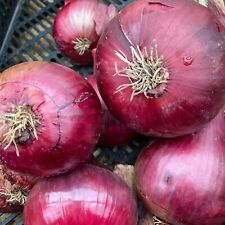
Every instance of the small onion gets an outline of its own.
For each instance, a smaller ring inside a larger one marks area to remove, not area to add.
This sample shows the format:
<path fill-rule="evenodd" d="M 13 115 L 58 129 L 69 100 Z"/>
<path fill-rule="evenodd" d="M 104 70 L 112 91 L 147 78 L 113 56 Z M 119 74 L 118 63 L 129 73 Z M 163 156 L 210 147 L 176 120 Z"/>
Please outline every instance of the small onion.
<path fill-rule="evenodd" d="M 90 224 L 103 225 L 137 225 L 137 207 L 131 191 L 127 185 L 118 177 L 108 170 L 92 165 L 85 164 L 81 166 L 74 171 L 70 173 L 56 177 L 46 179 L 36 184 L 30 193 L 24 209 L 24 224 L 27 225 L 86 225 Z"/>
<path fill-rule="evenodd" d="M 146 147 L 141 153 L 135 165 L 135 177 L 137 192 L 147 208 L 155 215 L 163 220 L 175 225 L 221 225 L 225 220 L 225 129 L 225 106 L 218 115 L 199 133 L 174 139 L 164 140 L 160 140 Z"/>
<path fill-rule="evenodd" d="M 53 36 L 56 42 L 58 49 L 67 56 L 72 59 L 75 64 L 87 65 L 92 63 L 92 55 L 91 50 L 96 47 L 99 38 L 103 30 L 106 25 L 117 13 L 116 8 L 112 5 L 108 6 L 100 0 L 81 0 L 71 1 L 65 0 L 65 6 L 60 10 L 56 16 L 53 27 Z"/>
<path fill-rule="evenodd" d="M 101 106 L 97 96 L 94 90 L 83 77 L 74 71 L 64 66 L 58 64 L 45 62 L 30 62 L 17 65 L 6 70 L 1 74 L 0 79 L 0 159 L 2 164 L 16 171 L 37 176 L 48 176 L 63 173 L 74 168 L 89 158 L 93 149 L 97 142 L 100 134 L 101 120 Z"/>
<path fill-rule="evenodd" d="M 102 120 L 101 133 L 98 143 L 99 146 L 111 147 L 112 146 L 124 144 L 130 141 L 135 138 L 136 135 L 137 137 L 137 133 L 132 130 L 124 125 L 114 117 L 112 115 L 107 108 L 107 107 L 101 97 L 100 93 L 99 93 L 96 81 L 96 77 L 97 76 L 93 75 L 88 78 L 88 81 L 92 86 L 95 90 L 100 100 L 103 111 L 103 116 Z"/>
<path fill-rule="evenodd" d="M 192 133 L 202 128 L 204 124 L 216 116 L 223 104 L 225 93 L 225 40 L 223 36 L 223 27 L 209 9 L 189 0 L 140 0 L 132 3 L 120 11 L 119 15 L 110 22 L 99 41 L 96 53 L 96 69 L 97 81 L 100 93 L 108 108 L 115 117 L 127 126 L 142 134 L 163 137 L 174 137 Z"/>
<path fill-rule="evenodd" d="M 16 172 L 12 171 L 1 165 L 0 166 L 0 212 L 9 212 L 20 211 L 22 210 L 26 200 L 29 192 L 34 184 L 36 183 L 38 179 L 33 177 L 20 174 Z"/>

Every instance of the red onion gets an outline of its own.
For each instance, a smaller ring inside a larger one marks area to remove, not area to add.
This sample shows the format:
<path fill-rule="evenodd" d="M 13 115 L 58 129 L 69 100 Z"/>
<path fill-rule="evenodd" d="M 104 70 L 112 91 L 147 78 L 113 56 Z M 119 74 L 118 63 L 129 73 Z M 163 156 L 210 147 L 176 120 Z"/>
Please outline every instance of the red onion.
<path fill-rule="evenodd" d="M 103 117 L 102 121 L 101 134 L 100 138 L 98 142 L 99 146 L 112 146 L 117 145 L 124 144 L 132 140 L 138 134 L 132 130 L 123 125 L 123 124 L 114 117 L 112 115 L 107 108 L 107 107 L 102 99 L 97 87 L 96 78 L 96 76 L 92 75 L 92 76 L 88 78 L 88 81 L 92 86 L 95 90 L 100 100 L 102 106 L 103 112 Z"/>
<path fill-rule="evenodd" d="M 92 63 L 92 57 L 91 50 L 96 47 L 99 37 L 101 34 L 103 29 L 106 25 L 116 14 L 116 8 L 112 5 L 108 6 L 100 0 L 82 0 L 70 1 L 66 0 L 65 5 L 59 12 L 56 16 L 55 21 L 53 27 L 53 36 L 56 42 L 58 49 L 64 53 L 67 56 L 72 59 L 74 63 L 83 65 L 87 65 Z"/>
<path fill-rule="evenodd" d="M 28 193 L 31 189 L 35 182 L 37 182 L 37 178 L 32 177 L 23 175 L 10 170 L 1 165 L 0 166 L 0 212 L 8 212 L 19 211 L 23 209 L 23 206 L 27 198 Z"/>
<path fill-rule="evenodd" d="M 0 79 L 0 139 L 1 143 L 0 150 L 0 159 L 3 164 L 16 171 L 37 176 L 49 176 L 65 172 L 74 168 L 89 157 L 98 140 L 100 134 L 101 120 L 101 107 L 97 96 L 93 89 L 84 78 L 72 70 L 63 66 L 54 63 L 40 62 L 31 62 L 17 65 L 8 69 L 1 74 Z"/>
<path fill-rule="evenodd" d="M 24 209 L 24 225 L 54 225 L 58 224 L 63 225 L 86 225 L 90 224 L 103 225 L 137 225 L 137 207 L 131 191 L 125 183 L 118 177 L 111 172 L 105 169 L 87 164 L 80 167 L 71 173 L 46 179 L 36 185 L 35 186 L 30 193 Z"/>
<path fill-rule="evenodd" d="M 198 130 L 217 114 L 223 103 L 225 90 L 225 41 L 222 36 L 222 26 L 208 9 L 190 0 L 139 0 L 125 7 L 110 23 L 99 41 L 96 54 L 97 79 L 99 90 L 104 101 L 113 115 L 127 126 L 143 134 L 164 137 L 173 137 L 191 133 Z"/>
<path fill-rule="evenodd" d="M 224 195 L 225 186 L 225 121 L 224 108 L 211 123 L 200 132 L 195 135 L 191 135 L 169 140 L 160 140 L 145 148 L 141 153 L 135 165 L 135 177 L 138 193 L 148 209 L 155 215 L 164 220 L 175 225 L 218 225 L 225 221 L 225 193 Z"/>

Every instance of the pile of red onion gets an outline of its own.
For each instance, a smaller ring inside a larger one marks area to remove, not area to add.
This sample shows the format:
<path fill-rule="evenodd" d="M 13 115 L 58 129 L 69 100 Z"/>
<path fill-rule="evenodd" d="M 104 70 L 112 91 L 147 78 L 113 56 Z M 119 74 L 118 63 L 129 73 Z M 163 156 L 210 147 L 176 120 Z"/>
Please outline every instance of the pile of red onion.
<path fill-rule="evenodd" d="M 0 212 L 22 210 L 24 205 L 24 225 L 137 225 L 138 221 L 137 201 L 142 201 L 146 211 L 140 214 L 139 225 L 220 225 L 225 222 L 225 6 L 217 0 L 209 0 L 207 8 L 191 0 L 138 0 L 129 4 L 118 13 L 114 6 L 99 0 L 64 0 L 64 5 L 56 16 L 53 27 L 53 35 L 57 48 L 75 64 L 93 66 L 93 75 L 86 79 L 73 70 L 59 64 L 46 62 L 28 62 L 16 65 L 4 71 L 0 77 L 0 164 Z M 158 138 L 142 150 L 135 164 L 135 168 L 131 165 L 117 165 L 112 172 L 105 167 L 112 168 L 112 165 L 101 165 L 92 155 L 96 145 L 111 147 L 124 144 L 135 139 L 139 134 Z"/>

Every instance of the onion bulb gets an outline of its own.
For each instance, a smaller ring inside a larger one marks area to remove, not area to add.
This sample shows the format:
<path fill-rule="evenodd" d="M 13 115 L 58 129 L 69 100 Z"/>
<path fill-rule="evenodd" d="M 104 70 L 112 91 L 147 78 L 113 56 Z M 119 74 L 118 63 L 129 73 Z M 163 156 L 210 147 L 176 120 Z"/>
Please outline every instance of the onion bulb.
<path fill-rule="evenodd" d="M 19 172 L 36 176 L 49 176 L 63 173 L 74 168 L 89 158 L 93 149 L 97 142 L 100 134 L 101 120 L 101 106 L 97 96 L 94 90 L 82 76 L 67 67 L 58 64 L 45 62 L 27 62 L 12 67 L 4 71 L 0 77 L 0 159 L 1 163 L 9 168 Z"/>
<path fill-rule="evenodd" d="M 65 6 L 60 10 L 56 16 L 53 27 L 53 36 L 56 42 L 56 44 L 59 50 L 71 59 L 72 59 L 75 64 L 88 65 L 92 63 L 92 55 L 91 50 L 96 47 L 99 38 L 104 28 L 107 24 L 117 13 L 116 9 L 113 5 L 109 5 L 104 4 L 101 0 L 79 0 L 73 1 L 65 0 Z"/>
<path fill-rule="evenodd" d="M 24 211 L 24 225 L 54 225 L 58 224 L 63 225 L 85 225 L 89 224 L 104 225 L 137 225 L 137 208 L 135 200 L 129 187 L 118 177 L 108 170 L 92 165 L 86 164 L 67 174 L 49 178 L 42 181 L 36 184 L 30 193 L 27 200 Z"/>
<path fill-rule="evenodd" d="M 223 27 L 209 9 L 193 1 L 187 0 L 139 0 L 128 5 L 110 22 L 99 41 L 96 53 L 96 69 L 97 81 L 100 93 L 107 107 L 116 118 L 128 127 L 142 134 L 160 137 L 175 137 L 192 133 L 199 130 L 216 115 L 224 103 L 225 91 L 225 40 L 223 36 Z"/>
<path fill-rule="evenodd" d="M 200 132 L 194 135 L 190 135 L 178 138 L 166 140 L 160 140 L 146 147 L 139 156 L 135 166 L 135 180 L 138 194 L 143 201 L 147 209 L 151 211 L 154 215 L 167 222 L 176 225 L 221 225 L 225 220 L 225 136 L 225 106 L 216 117 Z"/>

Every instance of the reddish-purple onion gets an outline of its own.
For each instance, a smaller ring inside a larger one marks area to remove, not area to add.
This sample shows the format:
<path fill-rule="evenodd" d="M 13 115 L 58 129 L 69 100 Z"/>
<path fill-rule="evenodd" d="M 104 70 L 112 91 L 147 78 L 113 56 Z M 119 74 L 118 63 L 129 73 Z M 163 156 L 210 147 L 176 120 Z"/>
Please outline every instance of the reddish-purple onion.
<path fill-rule="evenodd" d="M 8 212 L 21 211 L 26 200 L 29 192 L 34 184 L 37 182 L 37 178 L 20 174 L 16 172 L 9 170 L 5 167 L 1 165 L 0 166 L 0 212 Z"/>
<path fill-rule="evenodd" d="M 92 165 L 85 164 L 78 168 L 74 171 L 70 173 L 56 177 L 52 177 L 44 180 L 35 185 L 28 197 L 24 211 L 24 225 L 54 225 L 58 224 L 63 225 L 86 225 L 90 224 L 103 225 L 137 225 L 137 208 L 135 200 L 129 187 L 117 176 L 105 169 Z"/>
<path fill-rule="evenodd" d="M 63 173 L 74 168 L 89 158 L 95 145 L 96 145 L 100 135 L 101 121 L 101 106 L 97 96 L 94 90 L 83 77 L 74 71 L 64 66 L 58 64 L 45 62 L 31 62 L 19 64 L 6 70 L 0 76 L 0 146 L 0 160 L 2 164 L 16 171 L 37 176 L 48 176 Z"/>
<path fill-rule="evenodd" d="M 99 41 L 96 53 L 96 71 L 98 86 L 102 97 L 108 108 L 115 117 L 127 126 L 143 134 L 164 137 L 176 137 L 199 130 L 218 113 L 223 104 L 225 92 L 225 40 L 222 34 L 223 27 L 210 10 L 190 0 L 139 0 L 127 6 L 110 22 Z"/>
<path fill-rule="evenodd" d="M 174 225 L 221 225 L 225 220 L 225 129 L 225 107 L 221 111 L 203 130 L 196 134 L 169 140 L 160 140 L 146 147 L 141 153 L 135 165 L 135 177 L 138 194 L 145 204 L 148 209 L 155 215 L 164 220 Z"/>
<path fill-rule="evenodd" d="M 132 130 L 124 125 L 114 117 L 112 115 L 107 108 L 107 107 L 101 97 L 100 93 L 99 93 L 96 81 L 96 77 L 97 76 L 93 75 L 88 78 L 88 81 L 95 90 L 100 100 L 103 112 L 102 124 L 101 129 L 101 134 L 98 143 L 99 146 L 107 146 L 109 147 L 117 145 L 124 144 L 132 140 L 136 135 L 137 137 L 137 133 Z"/>
<path fill-rule="evenodd" d="M 71 1 L 65 0 L 65 6 L 60 10 L 56 16 L 53 27 L 53 36 L 56 42 L 58 49 L 67 56 L 72 59 L 75 64 L 87 65 L 92 63 L 92 55 L 91 50 L 95 48 L 102 31 L 107 24 L 117 13 L 116 9 L 113 5 L 109 5 L 104 4 L 101 0 L 81 0 Z"/>

